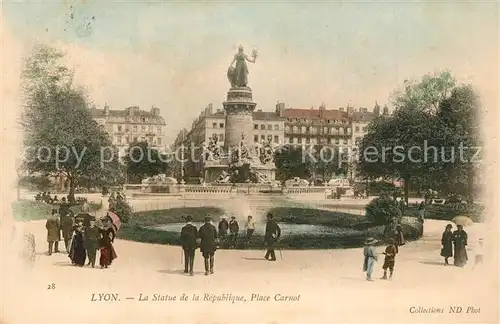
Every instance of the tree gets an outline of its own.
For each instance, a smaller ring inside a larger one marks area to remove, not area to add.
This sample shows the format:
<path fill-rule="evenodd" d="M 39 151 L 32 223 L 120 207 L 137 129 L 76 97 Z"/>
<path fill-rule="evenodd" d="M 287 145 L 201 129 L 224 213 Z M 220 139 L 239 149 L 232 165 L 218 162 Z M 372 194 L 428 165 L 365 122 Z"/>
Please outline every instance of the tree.
<path fill-rule="evenodd" d="M 275 151 L 275 155 L 274 159 L 277 170 L 277 179 L 284 181 L 288 180 L 294 177 L 309 178 L 311 172 L 310 161 L 307 157 L 304 151 L 303 153 L 304 148 L 300 146 L 287 145 L 282 147 L 278 150 Z"/>
<path fill-rule="evenodd" d="M 92 177 L 102 177 L 116 173 L 118 161 L 107 133 L 93 120 L 89 108 L 88 99 L 82 89 L 75 88 L 72 83 L 72 77 L 67 68 L 59 63 L 63 55 L 55 49 L 41 45 L 35 48 L 32 54 L 28 59 L 22 74 L 24 85 L 24 110 L 20 121 L 24 131 L 24 145 L 26 152 L 23 167 L 30 172 L 39 172 L 57 175 L 62 174 L 69 180 L 69 200 L 74 201 L 75 188 L 80 178 L 85 176 Z"/>
<path fill-rule="evenodd" d="M 405 80 L 404 87 L 393 92 L 391 100 L 395 109 L 417 109 L 428 112 L 435 112 L 438 110 L 440 102 L 449 97 L 453 88 L 456 86 L 456 82 L 450 71 L 444 71 L 430 75 L 431 74 L 424 75 L 419 82 L 412 80 Z"/>
<path fill-rule="evenodd" d="M 400 217 L 400 210 L 396 201 L 387 195 L 383 195 L 374 199 L 365 207 L 366 213 L 366 217 L 373 223 L 381 225 L 385 225 L 389 223 L 395 217 Z"/>
<path fill-rule="evenodd" d="M 427 158 L 424 150 L 426 141 L 433 135 L 433 130 L 432 117 L 424 111 L 418 110 L 396 110 L 393 116 L 386 117 L 384 116 L 378 118 L 368 125 L 367 133 L 362 139 L 359 151 L 359 160 L 360 174 L 366 179 L 374 180 L 381 177 L 388 180 L 401 179 L 404 181 L 404 192 L 405 200 L 408 201 L 409 188 L 412 180 L 416 177 L 423 176 L 433 161 Z"/>
<path fill-rule="evenodd" d="M 448 157 L 453 157 L 449 163 L 439 163 L 434 173 L 438 173 L 450 181 L 449 191 L 465 195 L 468 202 L 472 203 L 474 199 L 474 182 L 476 171 L 481 165 L 479 156 L 476 161 L 475 153 L 482 144 L 480 132 L 479 107 L 479 102 L 478 97 L 470 85 L 461 85 L 452 90 L 451 96 L 440 103 L 435 123 L 436 133 L 439 132 L 443 149 Z"/>
<path fill-rule="evenodd" d="M 346 156 L 343 156 L 344 152 L 341 151 L 340 147 L 336 146 L 334 147 L 330 146 L 318 145 L 313 145 L 311 152 L 312 158 L 307 155 L 309 159 L 309 172 L 313 177 L 321 176 L 324 181 L 328 181 L 333 175 L 338 174 L 347 174 L 347 169 Z"/>
<path fill-rule="evenodd" d="M 157 150 L 149 146 L 148 142 L 144 141 L 139 142 L 134 142 L 130 144 L 127 153 L 123 159 L 128 177 L 129 183 L 140 183 L 145 178 L 160 174 L 166 174 L 168 165 L 166 156 L 161 155 Z"/>

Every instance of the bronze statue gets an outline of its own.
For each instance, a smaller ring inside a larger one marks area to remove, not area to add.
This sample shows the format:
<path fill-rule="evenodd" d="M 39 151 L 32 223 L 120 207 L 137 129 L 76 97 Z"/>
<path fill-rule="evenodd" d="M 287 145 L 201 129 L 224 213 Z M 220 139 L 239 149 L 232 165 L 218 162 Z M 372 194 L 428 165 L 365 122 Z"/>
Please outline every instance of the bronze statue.
<path fill-rule="evenodd" d="M 228 79 L 231 83 L 231 87 L 246 87 L 248 82 L 248 77 L 247 79 L 248 71 L 247 62 L 255 63 L 257 56 L 257 51 L 253 50 L 252 54 L 252 58 L 249 58 L 244 52 L 243 46 L 240 45 L 237 52 L 234 56 L 233 60 L 230 65 L 227 74 Z M 235 66 L 232 65 L 236 62 Z"/>

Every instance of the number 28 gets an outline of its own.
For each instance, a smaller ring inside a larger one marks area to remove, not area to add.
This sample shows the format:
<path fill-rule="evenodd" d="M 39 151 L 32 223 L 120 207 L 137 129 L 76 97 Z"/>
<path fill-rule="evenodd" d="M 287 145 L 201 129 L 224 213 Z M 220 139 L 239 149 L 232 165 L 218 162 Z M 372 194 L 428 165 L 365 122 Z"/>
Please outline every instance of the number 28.
<path fill-rule="evenodd" d="M 52 284 L 47 285 L 47 289 L 50 290 L 52 290 L 56 288 L 56 287 L 55 283 L 50 283 Z"/>

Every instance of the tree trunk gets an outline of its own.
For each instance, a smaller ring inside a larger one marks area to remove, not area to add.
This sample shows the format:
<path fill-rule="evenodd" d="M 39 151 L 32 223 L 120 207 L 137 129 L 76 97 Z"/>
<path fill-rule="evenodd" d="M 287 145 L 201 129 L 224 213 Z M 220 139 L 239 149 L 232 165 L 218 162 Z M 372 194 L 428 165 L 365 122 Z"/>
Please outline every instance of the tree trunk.
<path fill-rule="evenodd" d="M 469 167 L 467 171 L 467 197 L 466 199 L 468 204 L 473 204 L 474 202 L 474 194 L 475 184 L 474 182 L 475 176 L 473 167 Z"/>
<path fill-rule="evenodd" d="M 408 205 L 409 195 L 409 187 L 410 183 L 409 176 L 403 178 L 404 186 L 404 197 L 406 204 L 407 205 Z"/>
<path fill-rule="evenodd" d="M 69 190 L 68 199 L 69 203 L 73 203 L 72 204 L 76 202 L 75 195 L 75 186 L 76 184 L 73 177 L 69 177 Z"/>

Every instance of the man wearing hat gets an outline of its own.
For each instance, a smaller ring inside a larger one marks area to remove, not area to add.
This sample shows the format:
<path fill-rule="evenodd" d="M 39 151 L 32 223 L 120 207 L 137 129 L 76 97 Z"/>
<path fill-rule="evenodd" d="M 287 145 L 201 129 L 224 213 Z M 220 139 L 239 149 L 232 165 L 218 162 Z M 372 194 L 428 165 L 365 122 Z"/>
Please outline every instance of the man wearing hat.
<path fill-rule="evenodd" d="M 225 215 L 223 215 L 218 225 L 219 237 L 221 244 L 223 244 L 225 245 L 227 237 L 227 233 L 229 226 L 229 224 Z"/>
<path fill-rule="evenodd" d="M 365 246 L 363 252 L 364 256 L 363 271 L 366 272 L 366 280 L 370 281 L 374 281 L 371 277 L 373 271 L 374 265 L 378 258 L 374 248 L 373 245 L 376 241 L 372 238 L 370 236 L 365 242 Z"/>
<path fill-rule="evenodd" d="M 197 227 L 192 224 L 192 216 L 188 215 L 186 218 L 186 225 L 181 229 L 181 233 L 180 237 L 181 243 L 184 253 L 184 260 L 185 268 L 184 272 L 189 274 L 193 277 L 194 258 L 195 252 L 197 246 L 196 239 L 198 235 Z"/>
<path fill-rule="evenodd" d="M 100 229 L 96 225 L 94 220 L 90 220 L 90 226 L 85 229 L 84 234 L 84 239 L 87 255 L 89 260 L 89 264 L 94 268 L 96 259 L 97 250 L 99 247 L 100 233 Z"/>
<path fill-rule="evenodd" d="M 229 239 L 229 247 L 231 248 L 235 248 L 236 246 L 238 233 L 239 231 L 239 225 L 237 221 L 235 216 L 232 216 L 230 221 L 229 224 L 229 232 L 230 230 Z"/>
<path fill-rule="evenodd" d="M 267 252 L 264 258 L 270 261 L 276 261 L 276 257 L 274 249 L 275 244 L 281 236 L 281 230 L 278 224 L 274 221 L 272 213 L 267 213 L 267 222 L 266 227 L 265 236 L 264 240 L 267 247 Z"/>
<path fill-rule="evenodd" d="M 200 237 L 200 249 L 202 253 L 204 259 L 205 271 L 205 275 L 213 274 L 214 260 L 214 256 L 217 246 L 217 231 L 214 225 L 211 224 L 211 217 L 207 216 L 205 219 L 205 223 L 200 228 L 198 234 L 199 239 Z"/>

